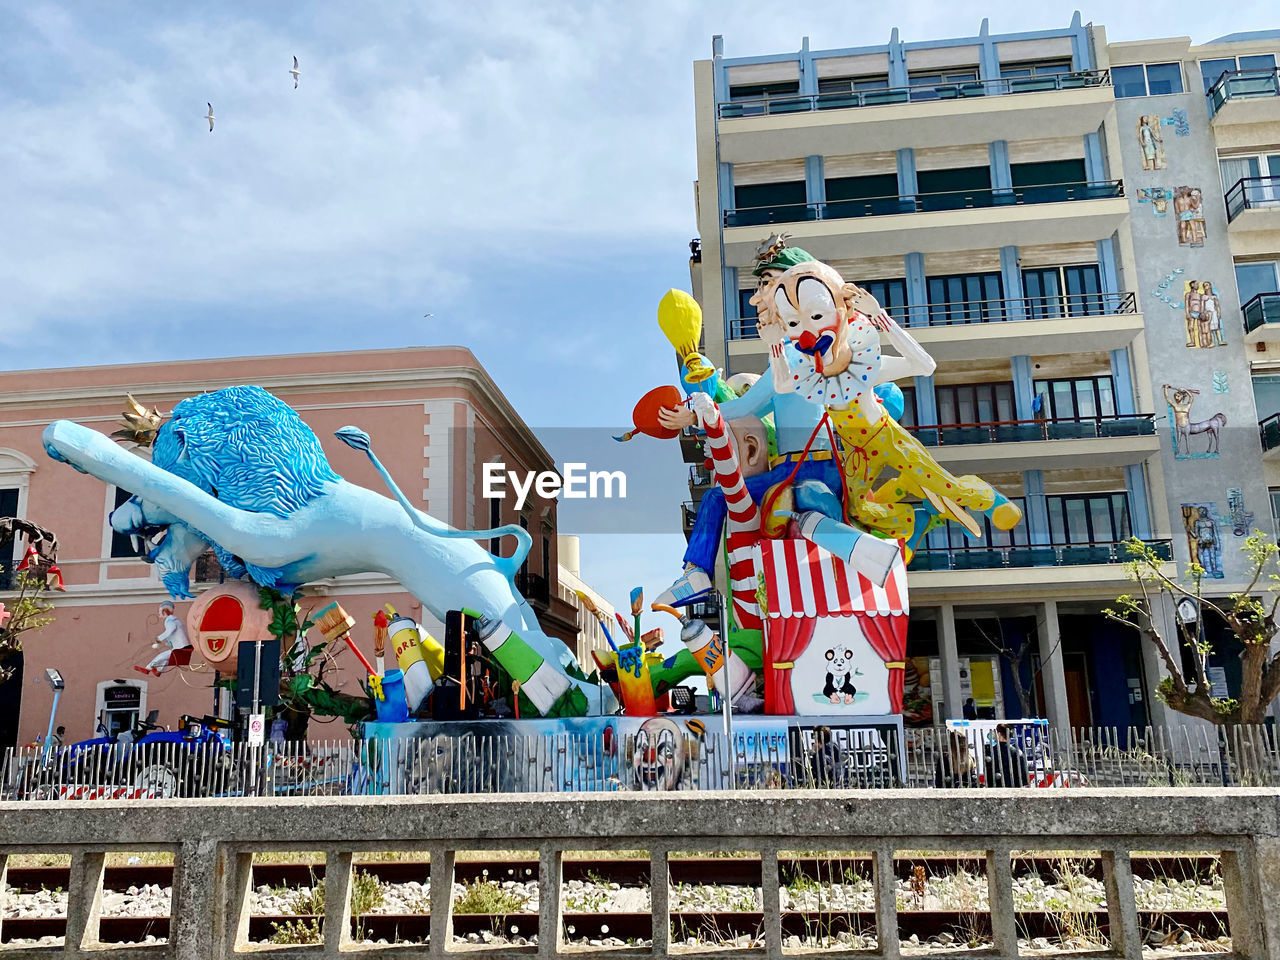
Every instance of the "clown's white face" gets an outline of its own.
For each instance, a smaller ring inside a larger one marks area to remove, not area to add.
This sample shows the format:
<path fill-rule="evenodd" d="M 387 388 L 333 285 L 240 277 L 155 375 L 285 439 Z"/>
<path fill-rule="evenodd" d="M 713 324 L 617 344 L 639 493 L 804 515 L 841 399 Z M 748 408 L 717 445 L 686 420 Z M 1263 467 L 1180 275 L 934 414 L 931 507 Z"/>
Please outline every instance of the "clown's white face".
<path fill-rule="evenodd" d="M 835 299 L 827 285 L 817 278 L 805 277 L 800 279 L 796 289 L 798 302 L 794 304 L 789 300 L 783 287 L 779 285 L 774 294 L 775 309 L 789 337 L 793 339 L 800 339 L 806 331 L 816 337 L 823 333 L 833 333 L 838 328 L 839 320 Z"/>

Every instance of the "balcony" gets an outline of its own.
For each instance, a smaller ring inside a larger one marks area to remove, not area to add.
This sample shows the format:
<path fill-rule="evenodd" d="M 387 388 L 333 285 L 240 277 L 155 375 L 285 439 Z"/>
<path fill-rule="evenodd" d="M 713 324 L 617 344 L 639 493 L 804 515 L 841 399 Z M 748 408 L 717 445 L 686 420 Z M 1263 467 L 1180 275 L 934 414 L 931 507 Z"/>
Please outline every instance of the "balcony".
<path fill-rule="evenodd" d="M 1229 241 L 1233 257 L 1273 255 L 1280 251 L 1280 176 L 1241 178 L 1225 194 Z"/>
<path fill-rule="evenodd" d="M 686 501 L 681 504 L 682 524 L 682 529 L 687 539 L 691 534 L 697 514 L 697 507 L 693 501 Z"/>
<path fill-rule="evenodd" d="M 515 579 L 516 589 L 531 603 L 545 606 L 549 604 L 550 594 L 548 580 L 543 576 L 522 570 L 517 572 Z"/>
<path fill-rule="evenodd" d="M 1269 343 L 1280 343 L 1280 291 L 1257 294 L 1242 307 L 1246 343 L 1253 344 L 1260 342 Z"/>
<path fill-rule="evenodd" d="M 957 190 L 923 194 L 729 209 L 724 213 L 725 262 L 749 264 L 760 239 L 760 226 L 784 229 L 795 242 L 820 259 L 851 259 L 866 255 L 869 246 L 882 256 L 918 251 L 927 253 L 1017 245 L 1093 241 L 1111 235 L 1129 214 L 1121 180 L 1105 180 L 996 189 Z"/>
<path fill-rule="evenodd" d="M 1005 358 L 1025 351 L 1041 355 L 1076 353 L 1084 341 L 1098 351 L 1126 348 L 1143 329 L 1143 317 L 1137 312 L 1136 297 L 1133 292 L 1117 292 L 990 300 L 976 300 L 914 305 L 895 317 L 940 362 Z M 758 339 L 755 317 L 730 320 L 730 355 L 737 356 L 766 354 Z"/>
<path fill-rule="evenodd" d="M 1156 434 L 1153 414 L 1008 421 L 981 423 L 915 426 L 909 429 L 923 445 L 930 447 L 936 460 L 954 473 L 1008 470 L 1050 469 L 1085 463 L 1092 467 L 1129 465 L 1139 463 L 1160 452 L 1160 441 Z"/>
<path fill-rule="evenodd" d="M 1280 413 L 1269 416 L 1259 422 L 1260 439 L 1263 452 L 1263 460 L 1270 462 L 1280 462 Z"/>
<path fill-rule="evenodd" d="M 913 606 L 954 599 L 957 590 L 966 598 L 987 594 L 993 599 L 1007 600 L 1019 597 L 1043 599 L 1049 589 L 1058 597 L 1071 596 L 1113 599 L 1128 583 L 1125 563 L 1131 559 L 1123 541 L 1076 544 L 1052 544 L 991 547 L 986 545 L 919 550 L 908 569 Z M 1165 562 L 1162 571 L 1169 577 L 1176 576 L 1170 539 L 1145 540 Z"/>
<path fill-rule="evenodd" d="M 719 104 L 720 160 L 735 163 L 788 159 L 806 156 L 963 145 L 974 142 L 974 129 L 982 129 L 984 140 L 1012 140 L 1042 137 L 1076 137 L 1095 132 L 1115 105 L 1108 72 L 1103 71 L 1029 77 L 1007 78 L 808 95 L 785 95 Z"/>
<path fill-rule="evenodd" d="M 1280 71 L 1272 69 L 1227 72 L 1211 87 L 1207 94 L 1214 132 L 1220 150 L 1248 146 L 1260 146 L 1274 141 L 1274 137 L 1264 137 L 1265 126 L 1280 122 Z"/>

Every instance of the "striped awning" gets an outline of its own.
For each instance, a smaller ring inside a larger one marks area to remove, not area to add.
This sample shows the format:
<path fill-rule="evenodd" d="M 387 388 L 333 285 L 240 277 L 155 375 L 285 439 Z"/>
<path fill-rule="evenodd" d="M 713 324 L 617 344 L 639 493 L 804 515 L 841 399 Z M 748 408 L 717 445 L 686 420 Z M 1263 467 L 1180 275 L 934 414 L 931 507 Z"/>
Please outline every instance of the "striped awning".
<path fill-rule="evenodd" d="M 769 618 L 790 617 L 843 616 L 859 613 L 871 615 L 900 615 L 909 613 L 906 570 L 900 552 L 882 588 L 853 570 L 826 550 L 805 539 L 766 540 L 759 544 L 758 565 L 764 574 Z"/>

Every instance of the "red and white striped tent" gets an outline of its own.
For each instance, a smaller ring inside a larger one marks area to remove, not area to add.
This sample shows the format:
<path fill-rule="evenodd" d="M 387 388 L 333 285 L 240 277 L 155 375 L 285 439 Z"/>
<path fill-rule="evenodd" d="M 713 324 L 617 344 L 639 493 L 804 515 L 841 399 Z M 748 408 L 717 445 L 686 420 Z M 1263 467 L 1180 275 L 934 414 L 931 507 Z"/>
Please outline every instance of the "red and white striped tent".
<path fill-rule="evenodd" d="M 762 540 L 758 546 L 757 563 L 764 580 L 767 610 L 764 657 L 766 713 L 786 715 L 796 713 L 790 672 L 813 638 L 819 619 L 855 617 L 869 644 L 888 669 L 888 695 L 892 712 L 901 713 L 909 610 L 906 570 L 900 552 L 883 586 L 878 586 L 829 552 L 805 539 Z"/>

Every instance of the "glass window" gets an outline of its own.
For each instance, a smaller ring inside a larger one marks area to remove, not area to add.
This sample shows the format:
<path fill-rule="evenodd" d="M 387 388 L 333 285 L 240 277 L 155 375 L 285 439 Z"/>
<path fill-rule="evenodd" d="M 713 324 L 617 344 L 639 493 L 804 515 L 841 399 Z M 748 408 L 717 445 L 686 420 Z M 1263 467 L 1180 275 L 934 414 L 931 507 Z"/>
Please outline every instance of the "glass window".
<path fill-rule="evenodd" d="M 0 589 L 8 589 L 12 581 L 12 572 L 16 562 L 20 562 L 18 555 L 20 537 L 15 537 L 14 542 L 10 545 L 9 550 L 0 554 Z M 0 517 L 17 517 L 17 512 L 19 491 L 15 488 L 0 489 Z"/>
<path fill-rule="evenodd" d="M 1014 420 L 1013 382 L 1000 382 L 938 386 L 935 391 L 937 400 L 939 424 L 946 425 L 982 423 Z"/>
<path fill-rule="evenodd" d="M 907 324 L 907 310 L 906 283 L 904 279 L 877 280 L 859 281 L 859 285 L 871 293 L 887 312 L 903 325 Z"/>
<path fill-rule="evenodd" d="M 1199 61 L 1205 94 L 1218 81 L 1222 74 L 1235 71 L 1237 67 L 1235 58 L 1226 58 Z"/>
<path fill-rule="evenodd" d="M 1102 494 L 1050 496 L 1046 498 L 1050 521 L 1051 540 L 1058 544 L 1074 544 L 1107 543 L 1125 539 L 1131 534 L 1126 493 L 1118 492 Z"/>
<path fill-rule="evenodd" d="M 145 540 L 139 540 L 139 547 L 135 550 L 130 536 L 112 530 L 110 558 L 133 558 L 145 556 L 151 546 Z M 118 487 L 114 490 L 114 502 L 113 509 L 118 508 L 128 501 L 132 496 L 130 492 Z"/>
<path fill-rule="evenodd" d="M 917 171 L 917 185 L 921 209 L 928 210 L 957 209 L 992 205 L 990 166 L 975 167 Z"/>
<path fill-rule="evenodd" d="M 886 89 L 888 85 L 888 78 L 886 74 L 881 76 L 835 77 L 818 78 L 818 94 L 837 93 L 847 93 L 853 91 L 876 89 Z"/>
<path fill-rule="evenodd" d="M 1275 539 L 1280 541 L 1280 490 L 1274 490 L 1269 491 L 1269 496 L 1273 521 L 1273 528 L 1275 532 Z"/>
<path fill-rule="evenodd" d="M 1004 291 L 1001 274 L 997 272 L 927 277 L 930 324 L 942 324 L 999 321 L 1005 319 Z"/>
<path fill-rule="evenodd" d="M 1261 176 L 1261 167 L 1260 160 L 1257 156 L 1237 157 L 1220 158 L 1219 162 L 1223 193 L 1228 193 L 1236 183 L 1242 179 L 1255 178 Z"/>
<path fill-rule="evenodd" d="M 1044 415 L 1049 419 L 1069 420 L 1085 417 L 1106 416 L 1115 414 L 1114 385 L 1111 376 L 1047 380 L 1035 380 L 1032 391 L 1045 397 Z"/>
<path fill-rule="evenodd" d="M 1125 98 L 1144 97 L 1147 92 L 1143 65 L 1130 65 L 1126 66 L 1112 67 L 1110 71 L 1115 98 Z"/>
<path fill-rule="evenodd" d="M 740 85 L 730 87 L 730 100 L 755 99 L 776 96 L 795 95 L 799 93 L 799 80 L 793 81 L 783 81 L 764 84 Z"/>
<path fill-rule="evenodd" d="M 902 418 L 899 421 L 902 426 L 909 427 L 917 426 L 917 419 L 915 401 L 915 389 L 912 387 L 902 387 L 904 405 Z"/>
<path fill-rule="evenodd" d="M 790 181 L 777 183 L 746 185 L 735 187 L 735 206 L 739 208 L 753 208 L 789 204 L 803 204 L 806 200 L 804 181 Z"/>
<path fill-rule="evenodd" d="M 754 288 L 739 291 L 739 309 L 738 316 L 742 318 L 755 318 L 757 315 L 757 307 L 753 304 L 749 302 L 756 292 Z"/>
<path fill-rule="evenodd" d="M 1098 411 L 1101 416 L 1115 416 L 1117 412 L 1112 379 L 1108 377 L 1096 380 Z"/>
<path fill-rule="evenodd" d="M 1259 419 L 1264 419 L 1280 412 L 1280 376 L 1255 375 L 1253 379 L 1253 389 L 1256 409 Z"/>
<path fill-rule="evenodd" d="M 825 182 L 827 202 L 858 199 L 892 197 L 898 197 L 898 179 L 895 173 L 835 178 L 828 178 Z"/>
<path fill-rule="evenodd" d="M 1147 86 L 1149 95 L 1158 95 L 1182 93 L 1183 89 L 1181 63 L 1151 64 L 1146 65 Z"/>
<path fill-rule="evenodd" d="M 1077 380 L 1075 384 L 1076 408 L 1079 416 L 1091 418 L 1097 416 L 1097 398 L 1095 390 L 1095 382 L 1091 379 Z"/>
<path fill-rule="evenodd" d="M 1262 70 L 1273 70 L 1276 66 L 1275 54 L 1263 54 L 1261 55 L 1251 55 L 1239 57 L 1239 69 L 1243 71 Z"/>
<path fill-rule="evenodd" d="M 1248 303 L 1258 294 L 1280 292 L 1280 286 L 1277 282 L 1279 264 L 1274 261 L 1235 263 L 1235 273 L 1241 305 Z"/>

